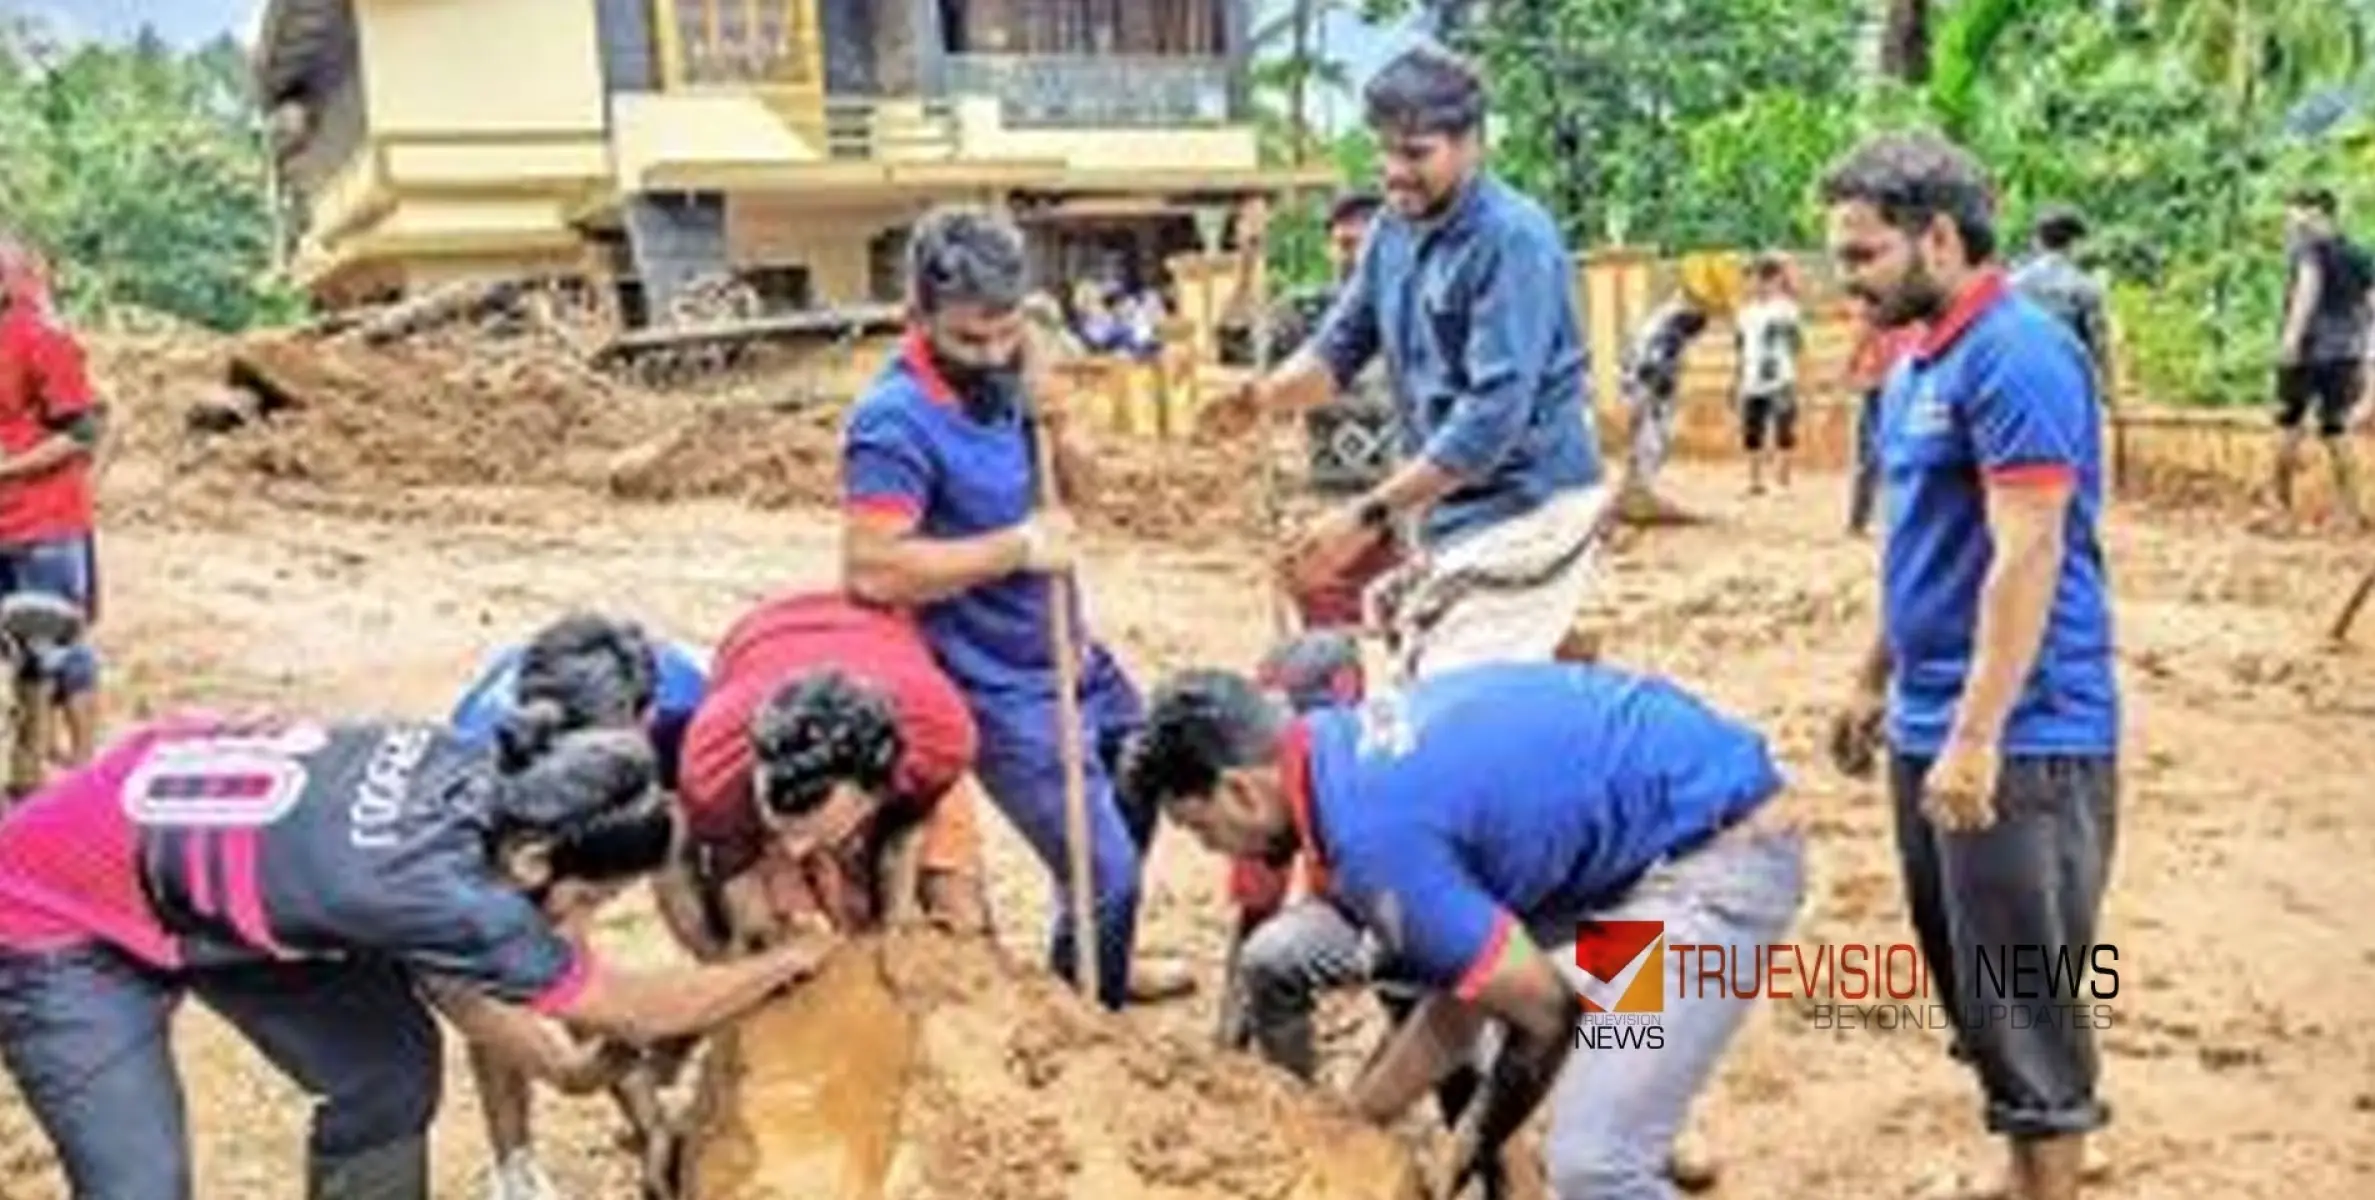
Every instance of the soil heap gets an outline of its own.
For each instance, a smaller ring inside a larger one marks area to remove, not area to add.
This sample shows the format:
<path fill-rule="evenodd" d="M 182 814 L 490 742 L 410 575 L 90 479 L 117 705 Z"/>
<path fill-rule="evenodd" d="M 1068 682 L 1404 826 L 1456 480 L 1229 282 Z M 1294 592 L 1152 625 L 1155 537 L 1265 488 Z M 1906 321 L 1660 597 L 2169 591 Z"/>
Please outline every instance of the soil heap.
<path fill-rule="evenodd" d="M 705 1116 L 690 1156 L 693 1200 L 919 1200 L 955 1196 L 997 1200 L 1418 1200 L 1418 1174 L 1408 1152 L 1391 1137 L 1323 1107 L 1310 1092 L 1247 1058 L 1226 1059 L 1181 1041 L 1152 1039 L 1083 1004 L 1058 981 L 1013 966 L 986 945 L 929 934 L 903 934 L 846 945 L 817 979 L 725 1034 L 709 1061 L 697 1110 Z"/>

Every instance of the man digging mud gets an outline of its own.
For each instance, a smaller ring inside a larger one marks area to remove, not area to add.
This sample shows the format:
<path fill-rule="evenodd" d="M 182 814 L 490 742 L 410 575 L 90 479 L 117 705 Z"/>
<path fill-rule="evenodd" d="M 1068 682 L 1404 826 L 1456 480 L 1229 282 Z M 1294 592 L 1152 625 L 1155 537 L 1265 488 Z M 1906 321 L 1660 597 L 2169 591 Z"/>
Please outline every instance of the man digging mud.
<path fill-rule="evenodd" d="M 795 594 L 768 602 L 738 621 L 719 648 L 713 686 L 686 734 L 686 780 L 679 797 L 689 833 L 687 851 L 661 881 L 664 912 L 683 943 L 704 957 L 719 957 L 734 947 L 769 943 L 800 924 L 821 923 L 848 934 L 923 917 L 962 933 L 988 933 L 976 820 L 979 785 L 970 774 L 978 744 L 973 716 L 911 621 L 831 594 Z"/>
<path fill-rule="evenodd" d="M 194 993 L 315 1098 L 304 1190 L 314 1200 L 428 1200 L 428 1129 L 440 1099 L 440 1033 L 431 1008 L 516 1069 L 575 1091 L 601 1087 L 625 1059 L 560 1035 L 547 1020 L 635 1044 L 701 1033 L 817 969 L 830 941 L 803 940 L 730 964 L 645 974 L 606 968 L 560 931 L 667 857 L 676 829 L 640 732 L 594 729 L 556 736 L 541 717 L 507 732 L 501 752 L 466 746 L 437 725 L 390 722 L 331 725 L 190 719 L 162 722 L 131 734 L 0 821 L 0 1056 L 57 1151 L 73 1194 L 115 1200 L 186 1200 L 192 1189 L 191 1157 L 169 1026 L 180 999 Z"/>
<path fill-rule="evenodd" d="M 499 746 L 528 724 L 547 724 L 557 731 L 605 727 L 643 730 L 653 747 L 658 787 L 671 793 L 677 788 L 681 742 L 706 683 L 700 654 L 687 647 L 665 643 L 655 646 L 639 625 L 594 614 L 570 614 L 539 631 L 525 643 L 497 652 L 457 702 L 448 723 L 457 737 L 470 746 Z M 487 1200 L 558 1200 L 561 1194 L 534 1155 L 532 1136 L 532 1094 L 525 1074 L 504 1066 L 496 1055 L 474 1044 L 470 1049 L 471 1066 L 487 1124 L 494 1165 L 488 1181 Z M 563 933 L 579 939 L 586 931 L 572 927 Z M 634 1101 L 621 1097 L 632 1116 Z"/>
<path fill-rule="evenodd" d="M 1343 576 L 1402 520 L 1417 520 L 1422 557 L 1380 583 L 1372 592 L 1400 673 L 1414 677 L 1473 662 L 1549 660 L 1565 638 L 1590 586 L 1607 495 L 1586 398 L 1585 352 L 1572 294 L 1571 263 L 1555 223 L 1541 207 L 1483 169 L 1484 84 L 1468 65 L 1439 51 L 1419 48 L 1386 65 L 1363 91 L 1368 121 L 1380 140 L 1387 210 L 1378 217 L 1351 278 L 1312 339 L 1279 370 L 1199 416 L 1206 429 L 1224 435 L 1250 426 L 1262 411 L 1303 412 L 1325 403 L 1381 354 L 1391 369 L 1406 461 L 1383 481 L 1305 528 L 1285 552 L 1297 594 L 1308 594 Z"/>
<path fill-rule="evenodd" d="M 980 734 L 977 770 L 989 794 L 1068 896 L 1064 736 L 1080 738 L 1088 818 L 1100 1004 L 1179 995 L 1193 987 L 1185 971 L 1133 963 L 1143 859 L 1155 830 L 1152 812 L 1126 812 L 1116 800 L 1110 763 L 1141 718 L 1138 694 L 1105 648 L 1087 635 L 1077 602 L 1069 615 L 1078 656 L 1080 728 L 1059 732 L 1052 577 L 1074 569 L 1073 527 L 1065 511 L 1039 509 L 1038 439 L 1049 439 L 1055 482 L 1071 502 L 1083 498 L 1093 465 L 1047 379 L 1025 355 L 1027 259 L 1021 233 L 1010 221 L 982 210 L 944 207 L 919 220 L 907 255 L 911 330 L 901 349 L 851 410 L 844 436 L 844 580 L 851 593 L 870 603 L 912 611 L 940 664 L 965 695 Z M 1070 903 L 1059 904 L 1049 952 L 1050 969 L 1073 979 L 1077 947 Z"/>
<path fill-rule="evenodd" d="M 1432 677 L 1400 692 L 1295 718 L 1242 677 L 1223 672 L 1187 672 L 1159 689 L 1128 771 L 1133 794 L 1154 798 L 1211 851 L 1305 861 L 1310 889 L 1375 938 L 1384 974 L 1423 986 L 1430 993 L 1351 1090 L 1351 1103 L 1367 1119 L 1385 1125 L 1461 1066 L 1488 1017 L 1507 1030 L 1479 1096 L 1468 1106 L 1445 1177 L 1453 1183 L 1477 1172 L 1547 1096 L 1551 1109 L 1545 1164 L 1551 1188 L 1564 1200 L 1673 1196 L 1666 1172 L 1673 1141 L 1750 1003 L 1706 994 L 1665 997 L 1662 1049 L 1605 1050 L 1568 1062 L 1587 998 L 1597 1011 L 1614 1010 L 1623 991 L 1575 965 L 1588 922 L 1662 919 L 1668 943 L 1734 947 L 1738 955 L 1781 936 L 1802 901 L 1802 841 L 1774 803 L 1784 784 L 1761 737 L 1666 682 L 1586 665 L 1494 664 Z"/>
<path fill-rule="evenodd" d="M 2037 946 L 2048 960 L 2093 946 L 2115 832 L 2119 707 L 2104 556 L 2098 527 L 2103 478 L 2096 377 L 2082 347 L 2048 313 L 2012 292 L 1995 266 L 1991 185 L 1964 150 L 1930 136 L 1886 136 L 1855 149 L 1824 181 L 1832 248 L 1846 285 L 1884 326 L 1927 323 L 1925 340 L 1886 383 L 1881 444 L 1887 510 L 1881 586 L 1884 628 L 1832 733 L 1835 759 L 1854 774 L 1869 770 L 1886 722 L 1890 786 L 1909 909 L 1930 970 L 1957 1031 L 1955 1053 L 1978 1071 L 1989 1130 L 2010 1140 L 2010 1180 L 2001 1186 L 1946 1182 L 1932 1194 L 2070 1200 L 2080 1185 L 2088 1136 L 2108 1119 L 2097 1096 L 2098 1058 L 2088 1025 L 2032 1014 L 2024 1025 L 2010 996 L 1985 994 L 1977 959 Z M 2079 975 L 2053 987 L 2061 1003 L 2077 1000 Z"/>

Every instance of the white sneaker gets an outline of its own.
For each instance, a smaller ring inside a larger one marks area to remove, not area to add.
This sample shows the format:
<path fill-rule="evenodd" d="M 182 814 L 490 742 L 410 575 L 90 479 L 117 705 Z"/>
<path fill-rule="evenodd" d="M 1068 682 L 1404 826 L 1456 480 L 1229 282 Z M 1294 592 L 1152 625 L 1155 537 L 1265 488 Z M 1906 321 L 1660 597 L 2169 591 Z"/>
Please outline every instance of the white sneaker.
<path fill-rule="evenodd" d="M 486 1200 L 562 1200 L 562 1194 L 546 1174 L 530 1149 L 521 1149 L 514 1152 L 500 1162 L 490 1176 Z"/>

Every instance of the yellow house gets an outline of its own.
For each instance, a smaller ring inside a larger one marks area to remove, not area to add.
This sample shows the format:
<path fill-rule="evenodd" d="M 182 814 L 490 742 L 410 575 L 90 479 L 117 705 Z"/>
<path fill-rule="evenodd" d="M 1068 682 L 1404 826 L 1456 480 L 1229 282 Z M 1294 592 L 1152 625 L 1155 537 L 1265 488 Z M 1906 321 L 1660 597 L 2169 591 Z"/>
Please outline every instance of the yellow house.
<path fill-rule="evenodd" d="M 1198 245 L 1190 203 L 1328 182 L 1326 173 L 1263 171 L 1245 93 L 1252 0 L 264 0 L 256 54 L 290 229 L 289 268 L 318 299 L 335 304 L 387 298 L 443 280 L 478 275 L 552 274 L 616 284 L 630 322 L 641 324 L 696 278 L 728 270 L 779 309 L 895 300 L 903 230 L 929 204 L 961 198 L 1009 206 L 1023 219 L 1050 279 L 1092 274 L 1149 283 L 1164 257 Z"/>

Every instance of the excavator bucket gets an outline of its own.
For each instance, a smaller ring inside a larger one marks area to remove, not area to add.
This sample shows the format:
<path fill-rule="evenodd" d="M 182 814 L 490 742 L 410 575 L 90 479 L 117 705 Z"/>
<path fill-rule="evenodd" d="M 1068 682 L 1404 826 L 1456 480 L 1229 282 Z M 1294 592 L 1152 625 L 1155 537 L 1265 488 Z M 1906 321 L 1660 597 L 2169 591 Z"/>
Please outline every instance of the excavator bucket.
<path fill-rule="evenodd" d="M 1241 1200 L 1420 1200 L 1416 1166 L 1401 1143 L 1330 1109 L 1306 1088 L 1244 1056 L 1224 1056 L 1200 1042 L 1155 1040 L 1085 1005 L 1045 974 L 1014 968 L 986 944 L 928 934 L 902 934 L 845 946 L 816 979 L 727 1032 L 709 1057 L 691 1116 L 682 1195 L 695 1200 L 913 1200 L 955 1196 L 1008 1200 Z"/>

